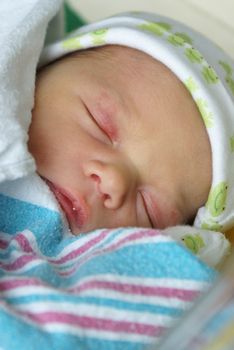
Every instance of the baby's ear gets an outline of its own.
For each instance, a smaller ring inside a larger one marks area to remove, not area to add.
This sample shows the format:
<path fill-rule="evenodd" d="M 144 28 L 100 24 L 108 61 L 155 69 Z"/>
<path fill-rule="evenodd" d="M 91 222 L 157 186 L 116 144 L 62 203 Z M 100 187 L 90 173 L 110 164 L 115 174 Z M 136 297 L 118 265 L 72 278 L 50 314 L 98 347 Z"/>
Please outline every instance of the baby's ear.
<path fill-rule="evenodd" d="M 231 248 L 231 244 L 226 238 L 224 234 L 219 232 L 202 229 L 187 225 L 180 226 L 174 226 L 165 229 L 161 231 L 180 243 L 193 253 L 205 263 L 212 267 L 219 268 L 222 264 L 225 259 L 230 252 Z"/>

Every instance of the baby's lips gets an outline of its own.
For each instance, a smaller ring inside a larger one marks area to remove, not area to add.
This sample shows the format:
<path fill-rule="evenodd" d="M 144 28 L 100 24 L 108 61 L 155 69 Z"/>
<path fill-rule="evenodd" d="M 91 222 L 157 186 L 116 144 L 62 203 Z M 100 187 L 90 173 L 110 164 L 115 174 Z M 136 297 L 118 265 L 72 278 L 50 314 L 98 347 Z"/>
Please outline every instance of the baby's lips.
<path fill-rule="evenodd" d="M 81 198 L 77 196 L 75 197 L 71 195 L 68 191 L 48 180 L 46 180 L 47 183 L 57 200 L 65 214 L 71 228 L 75 229 L 76 228 L 81 229 L 86 223 L 88 219 L 88 213 L 87 206 L 82 198 Z"/>

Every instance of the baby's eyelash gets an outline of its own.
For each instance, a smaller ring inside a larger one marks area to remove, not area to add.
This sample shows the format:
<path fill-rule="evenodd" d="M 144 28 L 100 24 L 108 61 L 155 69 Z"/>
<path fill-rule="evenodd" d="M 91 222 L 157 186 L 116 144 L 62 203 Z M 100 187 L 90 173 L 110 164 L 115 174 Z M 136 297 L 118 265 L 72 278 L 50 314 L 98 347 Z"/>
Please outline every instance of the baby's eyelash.
<path fill-rule="evenodd" d="M 149 221 L 152 228 L 154 228 L 154 225 L 152 221 L 148 210 L 147 205 L 145 201 L 145 199 L 142 193 L 140 191 L 140 195 L 141 195 L 144 207 L 144 209 L 148 218 Z"/>
<path fill-rule="evenodd" d="M 84 105 L 87 112 L 88 112 L 89 116 L 99 129 L 107 138 L 108 136 L 108 138 L 112 143 L 112 140 L 109 134 L 105 128 L 103 126 L 100 121 L 97 120 L 93 115 L 89 109 L 86 105 Z"/>

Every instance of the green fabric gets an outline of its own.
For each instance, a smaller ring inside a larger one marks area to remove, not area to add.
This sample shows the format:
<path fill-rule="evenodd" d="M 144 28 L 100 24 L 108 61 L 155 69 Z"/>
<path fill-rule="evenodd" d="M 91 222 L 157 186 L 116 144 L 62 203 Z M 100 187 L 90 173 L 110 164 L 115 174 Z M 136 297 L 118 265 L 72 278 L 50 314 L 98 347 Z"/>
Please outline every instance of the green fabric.
<path fill-rule="evenodd" d="M 64 6 L 65 20 L 65 32 L 68 33 L 87 23 L 83 17 L 81 16 L 76 12 L 67 4 L 65 2 Z"/>

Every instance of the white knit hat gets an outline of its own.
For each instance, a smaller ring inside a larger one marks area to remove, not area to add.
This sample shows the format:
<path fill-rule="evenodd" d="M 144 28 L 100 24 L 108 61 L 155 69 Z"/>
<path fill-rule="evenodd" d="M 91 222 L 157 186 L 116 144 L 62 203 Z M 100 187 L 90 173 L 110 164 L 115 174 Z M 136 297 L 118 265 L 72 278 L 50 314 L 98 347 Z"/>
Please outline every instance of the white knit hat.
<path fill-rule="evenodd" d="M 129 12 L 105 19 L 99 22 L 87 25 L 75 31 L 62 41 L 49 45 L 43 50 L 39 64 L 43 65 L 72 52 L 98 46 L 112 44 L 123 45 L 143 51 L 166 65 L 184 84 L 191 94 L 200 112 L 208 134 L 212 151 L 212 184 L 206 205 L 199 209 L 194 222 L 195 226 L 214 230 L 225 231 L 234 226 L 234 64 L 228 56 L 218 47 L 205 37 L 177 21 L 157 15 L 146 13 Z"/>

